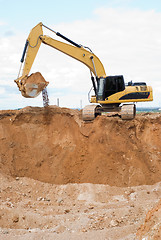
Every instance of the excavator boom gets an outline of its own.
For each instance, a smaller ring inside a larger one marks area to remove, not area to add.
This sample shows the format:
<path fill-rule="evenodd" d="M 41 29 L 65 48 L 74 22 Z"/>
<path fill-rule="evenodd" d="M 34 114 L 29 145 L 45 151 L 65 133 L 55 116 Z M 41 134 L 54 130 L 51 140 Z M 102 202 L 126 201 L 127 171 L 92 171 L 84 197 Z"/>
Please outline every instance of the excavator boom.
<path fill-rule="evenodd" d="M 15 80 L 19 88 L 19 89 L 24 97 L 33 97 L 31 98 L 38 96 L 39 94 L 48 84 L 42 77 L 41 79 L 41 75 L 37 76 L 37 81 L 35 84 L 35 80 L 32 74 L 32 79 L 28 76 L 38 51 L 40 47 L 41 43 L 43 43 L 58 50 L 67 55 L 85 64 L 96 77 L 105 77 L 106 75 L 103 65 L 97 56 L 90 51 L 85 49 L 84 47 L 76 43 L 59 33 L 52 30 L 56 35 L 64 39 L 69 42 L 71 43 L 69 44 L 65 43 L 54 39 L 48 36 L 44 35 L 43 36 L 43 32 L 42 27 L 45 26 L 41 23 L 39 23 L 32 29 L 26 41 L 26 42 L 23 54 L 21 59 L 21 63 L 23 63 L 24 59 L 25 59 L 24 67 L 22 72 L 22 76 Z M 47 29 L 51 30 L 50 28 Z"/>

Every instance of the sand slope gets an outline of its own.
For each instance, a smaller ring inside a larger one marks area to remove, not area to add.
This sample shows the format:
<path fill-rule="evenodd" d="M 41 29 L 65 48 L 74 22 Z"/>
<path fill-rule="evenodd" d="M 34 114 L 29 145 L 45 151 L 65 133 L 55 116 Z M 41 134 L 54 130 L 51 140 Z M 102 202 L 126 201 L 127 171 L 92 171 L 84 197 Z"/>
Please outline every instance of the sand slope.
<path fill-rule="evenodd" d="M 160 239 L 160 231 L 161 221 L 160 216 L 161 182 L 161 114 L 145 114 L 137 115 L 133 121 L 123 121 L 119 118 L 102 116 L 89 123 L 84 123 L 81 119 L 81 111 L 51 106 L 47 108 L 38 108 L 28 107 L 20 110 L 10 111 L 0 111 L 0 239 L 8 240 L 51 239 L 59 240 L 86 239 L 110 239 L 144 239 L 149 236 L 153 239 Z"/>
<path fill-rule="evenodd" d="M 97 118 L 91 123 L 83 123 L 80 118 L 80 112 L 76 110 L 65 109 L 54 107 L 50 107 L 46 109 L 29 107 L 18 111 L 0 111 L 0 149 L 1 153 L 0 168 L 2 171 L 13 176 L 24 176 L 45 182 L 57 184 L 76 183 L 85 183 L 108 184 L 112 186 L 133 186 L 145 184 L 152 184 L 161 181 L 161 114 L 154 114 L 146 116 L 137 116 L 135 120 L 129 121 L 123 121 L 117 117 L 108 118 L 103 116 Z"/>

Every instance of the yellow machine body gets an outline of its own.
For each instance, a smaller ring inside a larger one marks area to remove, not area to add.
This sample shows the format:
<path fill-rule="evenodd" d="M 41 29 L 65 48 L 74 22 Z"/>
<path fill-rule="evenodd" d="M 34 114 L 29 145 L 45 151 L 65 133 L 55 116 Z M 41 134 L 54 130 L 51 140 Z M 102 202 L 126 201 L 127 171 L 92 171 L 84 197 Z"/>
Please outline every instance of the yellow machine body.
<path fill-rule="evenodd" d="M 48 84 L 43 77 L 40 76 L 35 80 L 34 76 L 30 77 L 29 74 L 34 61 L 41 44 L 41 42 L 77 60 L 86 65 L 89 69 L 91 74 L 91 78 L 93 85 L 95 96 L 91 96 L 90 103 L 97 103 L 101 106 L 105 108 L 109 108 L 118 107 L 121 103 L 138 102 L 144 102 L 153 100 L 153 96 L 152 87 L 148 86 L 144 83 L 125 85 L 124 82 L 123 76 L 106 76 L 105 70 L 103 65 L 99 58 L 88 48 L 78 44 L 67 38 L 61 34 L 47 27 L 40 22 L 31 31 L 27 39 L 24 51 L 22 57 L 21 62 L 23 63 L 25 57 L 25 61 L 23 67 L 22 75 L 15 80 L 19 89 L 24 97 L 28 97 L 32 98 L 38 96 L 43 89 L 45 89 Z M 54 39 L 49 36 L 43 35 L 43 31 L 42 27 L 46 27 L 53 32 L 58 36 L 64 39 L 71 43 L 69 44 L 65 43 Z M 93 117 L 95 114 L 95 107 L 90 107 L 90 110 L 89 110 L 87 106 L 87 119 L 88 117 L 88 110 L 92 111 Z M 109 94 L 108 91 L 109 91 L 107 86 L 111 87 L 114 83 L 115 87 Z M 124 106 L 123 115 L 125 115 L 126 109 L 130 107 Z M 131 105 L 131 112 L 136 110 L 135 109 L 134 105 Z"/>

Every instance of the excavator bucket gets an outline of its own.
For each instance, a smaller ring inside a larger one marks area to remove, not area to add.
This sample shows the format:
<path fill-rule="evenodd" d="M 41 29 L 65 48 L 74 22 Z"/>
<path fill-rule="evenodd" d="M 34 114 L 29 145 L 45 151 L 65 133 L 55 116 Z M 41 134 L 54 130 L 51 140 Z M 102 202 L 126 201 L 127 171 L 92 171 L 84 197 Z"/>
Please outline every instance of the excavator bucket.
<path fill-rule="evenodd" d="M 42 90 L 46 88 L 46 86 L 50 83 L 46 81 L 43 77 L 40 72 L 38 72 L 31 74 L 32 75 L 26 77 L 21 80 L 21 86 L 22 86 L 20 90 L 22 95 L 23 96 L 27 98 L 34 98 L 38 96 L 42 91 Z"/>

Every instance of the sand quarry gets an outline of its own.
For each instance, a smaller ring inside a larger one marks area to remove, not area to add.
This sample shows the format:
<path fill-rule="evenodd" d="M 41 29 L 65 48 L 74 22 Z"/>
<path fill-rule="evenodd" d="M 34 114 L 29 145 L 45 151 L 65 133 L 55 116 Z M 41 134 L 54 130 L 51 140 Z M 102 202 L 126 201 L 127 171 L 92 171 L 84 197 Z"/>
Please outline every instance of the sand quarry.
<path fill-rule="evenodd" d="M 150 113 L 138 114 L 134 120 L 124 121 L 114 116 L 99 116 L 93 122 L 85 123 L 81 120 L 81 111 L 50 106 L 46 108 L 29 107 L 19 110 L 0 111 L 0 239 L 5 240 L 38 240 L 86 240 L 92 240 L 151 239 L 161 239 L 161 113 Z"/>

